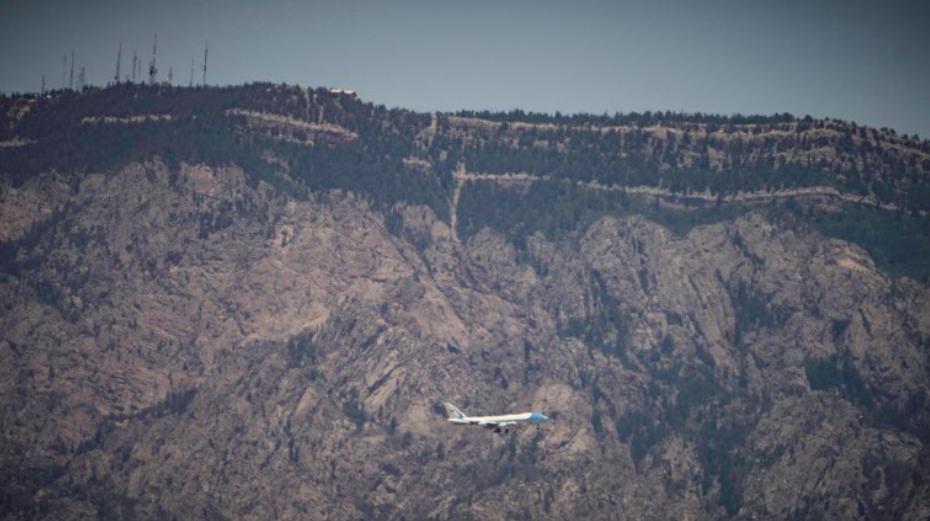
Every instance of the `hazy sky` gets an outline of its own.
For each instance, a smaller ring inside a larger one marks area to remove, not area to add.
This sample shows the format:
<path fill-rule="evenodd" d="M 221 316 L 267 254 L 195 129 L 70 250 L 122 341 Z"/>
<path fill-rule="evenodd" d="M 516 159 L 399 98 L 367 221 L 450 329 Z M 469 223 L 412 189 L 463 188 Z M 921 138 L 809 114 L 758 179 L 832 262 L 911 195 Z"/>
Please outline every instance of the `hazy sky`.
<path fill-rule="evenodd" d="M 77 66 L 86 66 L 88 83 L 103 84 L 113 77 L 118 42 L 123 41 L 122 73 L 128 73 L 134 48 L 147 63 L 151 54 L 152 34 L 158 32 L 158 62 L 162 79 L 173 66 L 175 83 L 187 85 L 193 58 L 199 81 L 204 39 L 210 42 L 208 83 L 232 84 L 258 80 L 355 88 L 365 100 L 419 110 L 494 109 L 520 108 L 546 112 L 676 110 L 722 113 L 775 113 L 837 117 L 930 138 L 930 2 L 781 0 L 605 2 L 564 1 L 400 1 L 266 2 L 232 1 L 0 1 L 0 91 L 38 91 L 43 73 L 50 88 L 62 86 L 62 56 L 75 50 Z"/>

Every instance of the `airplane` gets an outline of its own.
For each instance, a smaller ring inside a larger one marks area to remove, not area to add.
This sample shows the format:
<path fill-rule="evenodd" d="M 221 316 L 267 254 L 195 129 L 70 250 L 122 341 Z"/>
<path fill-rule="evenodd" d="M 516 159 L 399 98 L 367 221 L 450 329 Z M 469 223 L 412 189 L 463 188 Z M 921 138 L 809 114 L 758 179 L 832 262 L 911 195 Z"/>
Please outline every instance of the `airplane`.
<path fill-rule="evenodd" d="M 547 416 L 539 412 L 531 412 L 514 414 L 491 416 L 480 416 L 470 417 L 466 415 L 454 405 L 448 402 L 444 402 L 443 405 L 447 412 L 448 416 L 448 422 L 457 425 L 477 425 L 493 431 L 494 433 L 503 434 L 509 433 L 509 426 L 522 423 L 538 424 L 549 419 Z"/>

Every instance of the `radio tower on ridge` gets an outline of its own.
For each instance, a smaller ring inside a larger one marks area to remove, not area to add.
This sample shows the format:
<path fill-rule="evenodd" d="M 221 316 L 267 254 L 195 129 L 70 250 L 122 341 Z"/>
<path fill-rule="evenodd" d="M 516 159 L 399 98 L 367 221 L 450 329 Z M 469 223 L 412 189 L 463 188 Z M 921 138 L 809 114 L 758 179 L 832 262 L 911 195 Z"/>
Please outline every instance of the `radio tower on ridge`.
<path fill-rule="evenodd" d="M 205 87 L 207 83 L 207 69 L 208 47 L 208 41 L 205 40 L 204 60 L 203 67 L 203 71 L 202 83 Z"/>
<path fill-rule="evenodd" d="M 134 49 L 133 60 L 131 79 L 132 82 L 135 83 L 137 79 L 137 73 L 138 61 L 137 50 Z"/>
<path fill-rule="evenodd" d="M 155 34 L 153 44 L 153 52 L 151 61 L 149 69 L 149 84 L 154 85 L 156 81 L 157 73 L 157 34 Z"/>
<path fill-rule="evenodd" d="M 119 44 L 117 58 L 114 80 L 115 85 L 120 83 L 121 54 L 122 43 L 120 40 Z"/>

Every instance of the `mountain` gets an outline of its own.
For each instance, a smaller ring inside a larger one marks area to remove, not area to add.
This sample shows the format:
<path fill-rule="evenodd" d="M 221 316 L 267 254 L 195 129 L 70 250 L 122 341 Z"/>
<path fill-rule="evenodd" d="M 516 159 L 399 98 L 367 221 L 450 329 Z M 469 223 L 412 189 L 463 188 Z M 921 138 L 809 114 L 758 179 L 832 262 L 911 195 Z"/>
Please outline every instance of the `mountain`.
<path fill-rule="evenodd" d="M 270 84 L 191 89 L 123 84 L 107 88 L 0 97 L 0 293 L 0 478 L 4 519 L 34 519 L 926 519 L 930 513 L 930 287 L 930 142 L 835 120 L 658 113 L 572 116 L 507 113 L 422 114 L 368 104 L 350 93 Z M 441 401 L 450 400 L 471 414 L 540 409 L 554 420 L 504 437 L 446 424 Z"/>

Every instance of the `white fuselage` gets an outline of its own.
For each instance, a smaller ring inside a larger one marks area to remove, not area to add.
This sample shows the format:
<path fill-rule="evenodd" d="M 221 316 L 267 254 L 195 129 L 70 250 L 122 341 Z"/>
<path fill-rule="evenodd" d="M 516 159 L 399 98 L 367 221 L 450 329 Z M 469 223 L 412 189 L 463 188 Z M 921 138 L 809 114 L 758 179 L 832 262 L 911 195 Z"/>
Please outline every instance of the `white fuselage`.
<path fill-rule="evenodd" d="M 509 427 L 516 424 L 525 423 L 537 424 L 545 421 L 549 419 L 547 416 L 539 412 L 530 412 L 514 414 L 487 416 L 469 416 L 447 401 L 442 403 L 445 408 L 448 415 L 448 422 L 457 425 L 470 425 L 479 426 L 499 434 L 509 432 Z"/>
<path fill-rule="evenodd" d="M 525 413 L 490 416 L 466 416 L 462 418 L 449 418 L 448 422 L 459 425 L 478 425 L 482 426 L 489 425 L 507 425 L 521 422 L 538 423 L 549 419 L 540 413 L 536 412 L 528 412 Z"/>

